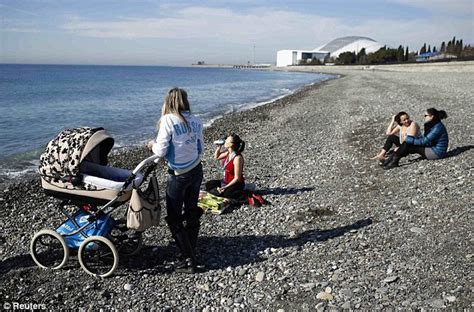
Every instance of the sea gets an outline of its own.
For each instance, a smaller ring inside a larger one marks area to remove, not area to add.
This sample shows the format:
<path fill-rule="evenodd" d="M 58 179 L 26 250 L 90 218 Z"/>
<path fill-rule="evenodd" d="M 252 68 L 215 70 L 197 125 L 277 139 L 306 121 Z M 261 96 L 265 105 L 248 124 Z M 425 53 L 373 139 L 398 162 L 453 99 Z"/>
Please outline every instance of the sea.
<path fill-rule="evenodd" d="M 35 171 L 39 162 L 39 158 L 48 142 L 64 129 L 83 126 L 104 127 L 115 140 L 115 148 L 125 148 L 143 144 L 156 136 L 156 125 L 166 93 L 171 88 L 177 86 L 187 91 L 193 113 L 201 118 L 206 125 L 227 113 L 244 110 L 268 103 L 290 94 L 307 85 L 320 83 L 333 77 L 326 74 L 223 68 L 148 66 L 93 66 L 71 65 L 32 65 L 0 64 L 0 181 L 10 180 L 26 173 Z"/>

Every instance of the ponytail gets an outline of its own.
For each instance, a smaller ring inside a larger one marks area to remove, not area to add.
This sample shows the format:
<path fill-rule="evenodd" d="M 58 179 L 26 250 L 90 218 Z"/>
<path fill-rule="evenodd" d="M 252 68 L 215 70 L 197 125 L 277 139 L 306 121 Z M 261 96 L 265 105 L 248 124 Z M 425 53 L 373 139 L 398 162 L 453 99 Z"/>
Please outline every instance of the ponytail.
<path fill-rule="evenodd" d="M 238 153 L 240 153 L 244 151 L 245 147 L 245 141 L 241 141 L 240 146 L 238 149 Z"/>
<path fill-rule="evenodd" d="M 433 116 L 434 118 L 434 120 L 439 121 L 443 119 L 446 119 L 448 116 L 446 112 L 447 111 L 442 110 L 438 111 L 437 109 L 433 108 L 429 108 L 428 110 L 427 108 L 427 113 Z"/>
<path fill-rule="evenodd" d="M 439 111 L 438 110 L 439 115 L 439 119 L 446 119 L 448 117 L 447 113 L 443 110 Z"/>

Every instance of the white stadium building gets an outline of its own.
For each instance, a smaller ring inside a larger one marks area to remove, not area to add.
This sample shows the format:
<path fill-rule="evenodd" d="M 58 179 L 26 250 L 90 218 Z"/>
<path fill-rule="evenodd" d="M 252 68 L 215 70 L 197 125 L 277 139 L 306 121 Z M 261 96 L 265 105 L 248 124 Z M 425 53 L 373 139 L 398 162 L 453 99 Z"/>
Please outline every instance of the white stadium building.
<path fill-rule="evenodd" d="M 364 48 L 367 54 L 375 52 L 384 46 L 371 38 L 356 36 L 348 36 L 335 39 L 313 50 L 281 50 L 277 52 L 277 66 L 281 67 L 300 64 L 301 60 L 309 62 L 313 59 L 317 59 L 322 62 L 330 58 L 337 58 L 342 52 L 352 52 L 359 53 L 360 50 Z"/>

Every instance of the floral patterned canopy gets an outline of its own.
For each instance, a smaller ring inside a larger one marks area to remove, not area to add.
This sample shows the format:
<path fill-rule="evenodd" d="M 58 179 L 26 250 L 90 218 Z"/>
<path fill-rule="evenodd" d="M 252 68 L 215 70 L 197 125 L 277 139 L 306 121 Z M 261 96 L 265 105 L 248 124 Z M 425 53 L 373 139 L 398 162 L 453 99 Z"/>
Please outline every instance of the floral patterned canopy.
<path fill-rule="evenodd" d="M 107 165 L 107 156 L 114 144 L 114 140 L 107 134 L 103 128 L 98 128 L 82 127 L 80 128 L 66 129 L 59 133 L 59 135 L 48 143 L 45 151 L 40 158 L 39 172 L 43 177 L 55 180 L 78 176 L 80 164 L 86 157 L 91 158 L 87 160 L 103 165 Z M 95 157 L 90 157 L 93 153 L 98 155 Z"/>

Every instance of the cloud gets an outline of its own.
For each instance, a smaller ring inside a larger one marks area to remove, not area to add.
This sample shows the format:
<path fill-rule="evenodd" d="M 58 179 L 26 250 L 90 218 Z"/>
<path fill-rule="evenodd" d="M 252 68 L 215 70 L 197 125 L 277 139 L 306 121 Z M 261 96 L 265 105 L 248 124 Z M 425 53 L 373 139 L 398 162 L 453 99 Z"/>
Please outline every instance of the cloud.
<path fill-rule="evenodd" d="M 87 37 L 131 39 L 148 38 L 171 39 L 196 39 L 213 40 L 238 44 L 252 44 L 263 42 L 267 45 L 272 45 L 275 49 L 294 48 L 312 48 L 337 37 L 349 35 L 359 35 L 372 37 L 380 42 L 410 44 L 433 40 L 446 40 L 454 35 L 466 37 L 467 41 L 472 40 L 471 20 L 456 18 L 403 20 L 399 19 L 369 19 L 355 23 L 339 18 L 263 8 L 257 9 L 244 13 L 240 13 L 227 9 L 200 7 L 189 7 L 175 11 L 174 15 L 166 14 L 158 18 L 123 18 L 106 21 L 92 21 L 79 18 L 73 18 L 63 25 L 62 29 L 68 32 Z M 414 3 L 419 1 L 397 0 Z"/>
<path fill-rule="evenodd" d="M 178 64 L 189 63 L 202 59 L 209 62 L 234 63 L 245 62 L 252 59 L 254 50 L 258 62 L 274 62 L 277 50 L 286 49 L 313 49 L 339 37 L 352 35 L 369 37 L 389 46 L 408 45 L 411 50 L 419 49 L 425 43 L 438 46 L 443 41 L 449 40 L 454 36 L 459 39 L 463 39 L 465 44 L 474 43 L 472 31 L 472 18 L 465 18 L 449 16 L 433 16 L 408 19 L 404 18 L 385 17 L 348 19 L 341 17 L 330 17 L 308 12 L 300 12 L 259 7 L 245 10 L 234 10 L 227 8 L 168 6 L 160 6 L 157 12 L 148 12 L 154 17 L 140 18 L 121 17 L 119 11 L 114 18 L 91 19 L 76 15 L 61 15 L 62 24 L 47 24 L 48 28 L 36 27 L 37 31 L 46 31 L 63 34 L 50 44 L 55 46 L 55 50 L 63 50 L 75 56 L 75 49 L 68 50 L 72 41 L 76 46 L 86 47 L 90 58 L 101 56 L 106 46 L 108 53 L 106 59 L 99 59 L 97 63 L 111 62 L 112 59 L 126 58 L 127 63 L 134 59 L 136 63 L 159 64 Z M 29 29 L 34 30 L 34 25 L 20 24 L 11 21 L 3 25 L 2 32 L 25 32 Z M 14 38 L 24 38 L 19 35 Z M 99 38 L 104 40 L 93 40 Z"/>
<path fill-rule="evenodd" d="M 63 25 L 62 29 L 68 32 L 87 37 L 131 39 L 148 38 L 173 39 L 211 39 L 229 41 L 239 44 L 247 44 L 263 40 L 274 42 L 278 42 L 282 39 L 292 42 L 298 37 L 306 37 L 306 41 L 313 41 L 320 38 L 324 41 L 331 38 L 338 33 L 350 30 L 350 26 L 344 24 L 340 19 L 278 10 L 258 9 L 245 13 L 237 13 L 227 9 L 222 9 L 199 7 L 188 7 L 178 11 L 172 16 L 156 18 L 123 18 L 105 21 L 94 21 L 77 18 L 71 19 Z"/>
<path fill-rule="evenodd" d="M 38 33 L 42 32 L 42 31 L 36 28 L 31 28 L 13 27 L 8 27 L 6 28 L 2 28 L 2 32 L 7 32 L 24 33 Z"/>
<path fill-rule="evenodd" d="M 20 9 L 3 4 L 0 4 L 0 8 L 4 8 L 4 9 L 13 11 L 15 12 L 24 14 L 37 17 L 39 17 L 41 16 L 37 14 L 32 12 Z"/>
<path fill-rule="evenodd" d="M 448 41 L 454 36 L 464 39 L 464 43 L 472 42 L 473 38 L 469 20 L 462 20 L 454 18 L 447 18 L 442 21 L 428 20 L 422 20 L 400 21 L 376 19 L 368 21 L 361 25 L 354 27 L 355 31 L 361 34 L 368 34 L 383 44 L 387 44 L 392 47 L 396 48 L 400 44 L 404 46 L 408 45 L 411 50 L 418 50 L 424 43 L 439 46 L 442 41 Z"/>
<path fill-rule="evenodd" d="M 9 32 L 18 33 L 37 33 L 44 32 L 44 29 L 37 25 L 36 21 L 29 19 L 28 20 L 22 19 L 21 20 L 14 18 L 8 18 L 6 17 L 1 20 L 1 26 L 0 33 L 5 33 Z"/>
<path fill-rule="evenodd" d="M 424 9 L 429 11 L 433 11 L 445 13 L 447 11 L 452 13 L 465 14 L 470 14 L 472 19 L 473 9 L 474 5 L 472 0 L 432 0 L 428 1 L 424 0 L 386 0 L 389 2 L 396 3 L 412 7 Z"/>

